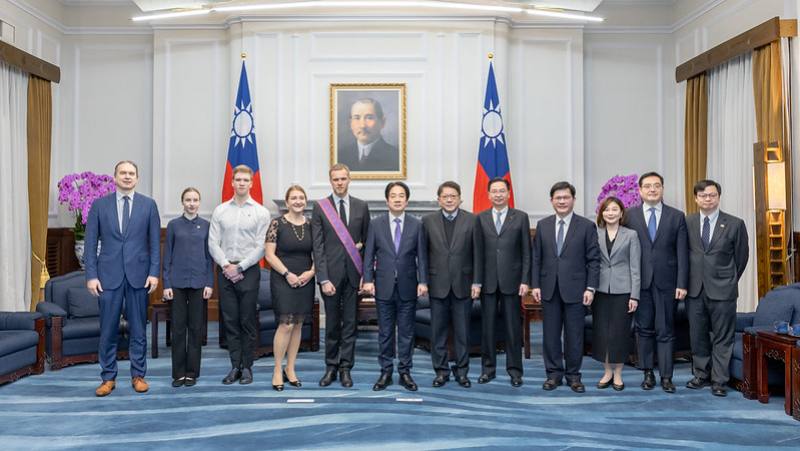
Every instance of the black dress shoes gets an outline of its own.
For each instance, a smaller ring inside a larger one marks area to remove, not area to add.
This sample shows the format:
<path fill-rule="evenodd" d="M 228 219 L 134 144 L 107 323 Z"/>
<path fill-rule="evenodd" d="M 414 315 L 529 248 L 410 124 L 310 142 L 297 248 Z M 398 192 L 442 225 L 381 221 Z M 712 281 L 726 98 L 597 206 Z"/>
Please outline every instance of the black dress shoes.
<path fill-rule="evenodd" d="M 612 388 L 616 391 L 623 391 L 625 387 L 625 384 L 623 383 L 618 384 L 614 383 L 612 383 Z"/>
<path fill-rule="evenodd" d="M 449 376 L 447 375 L 438 374 L 434 379 L 432 385 L 433 387 L 438 388 L 444 386 L 449 380 Z"/>
<path fill-rule="evenodd" d="M 373 391 L 381 391 L 383 390 L 393 383 L 392 378 L 392 373 L 388 372 L 382 372 L 379 378 L 373 386 Z"/>
<path fill-rule="evenodd" d="M 186 377 L 184 383 L 184 384 L 186 387 L 190 387 L 196 385 L 196 378 Z"/>
<path fill-rule="evenodd" d="M 651 390 L 655 388 L 655 377 L 654 373 L 652 369 L 645 369 L 644 372 L 644 379 L 640 387 L 645 390 Z"/>
<path fill-rule="evenodd" d="M 583 383 L 579 380 L 575 380 L 575 381 L 570 382 L 570 387 L 573 392 L 578 393 L 584 393 L 585 391 L 585 387 Z"/>
<path fill-rule="evenodd" d="M 458 384 L 462 387 L 466 388 L 470 388 L 471 387 L 471 383 L 468 377 L 466 376 L 456 376 L 456 380 Z"/>
<path fill-rule="evenodd" d="M 610 378 L 609 380 L 605 382 L 599 381 L 598 382 L 596 386 L 599 389 L 607 389 L 612 384 L 612 380 Z"/>
<path fill-rule="evenodd" d="M 484 384 L 488 383 L 496 377 L 495 375 L 483 374 L 481 374 L 478 379 L 477 382 L 480 384 Z"/>
<path fill-rule="evenodd" d="M 713 384 L 711 389 L 712 393 L 714 396 L 723 397 L 727 396 L 727 391 L 726 389 L 723 385 L 719 384 Z"/>
<path fill-rule="evenodd" d="M 544 390 L 549 391 L 555 390 L 557 387 L 562 385 L 562 380 L 557 380 L 548 378 L 543 384 L 542 387 Z"/>
<path fill-rule="evenodd" d="M 176 379 L 172 381 L 172 387 L 177 388 L 183 386 L 185 383 L 185 378 L 179 378 L 181 379 Z"/>
<path fill-rule="evenodd" d="M 523 385 L 523 380 L 521 376 L 511 376 L 511 378 L 510 382 L 512 387 L 519 387 Z"/>
<path fill-rule="evenodd" d="M 686 387 L 690 389 L 695 389 L 695 390 L 704 388 L 711 385 L 710 381 L 696 377 L 695 377 L 686 383 Z"/>
<path fill-rule="evenodd" d="M 240 384 L 245 385 L 249 384 L 253 382 L 253 377 L 252 372 L 250 368 L 243 368 L 241 371 L 241 377 L 239 381 Z"/>
<path fill-rule="evenodd" d="M 337 374 L 336 369 L 327 369 L 325 373 L 319 382 L 319 386 L 324 387 L 330 386 L 332 382 L 336 380 Z"/>
<path fill-rule="evenodd" d="M 288 384 L 294 387 L 300 388 L 303 385 L 299 379 L 294 381 L 289 380 L 289 379 L 285 371 L 283 373 L 283 378 L 285 382 L 288 382 Z"/>
<path fill-rule="evenodd" d="M 676 388 L 671 378 L 663 378 L 662 376 L 661 381 L 661 386 L 664 392 L 669 393 L 671 394 L 676 392 Z"/>
<path fill-rule="evenodd" d="M 232 384 L 241 378 L 241 373 L 240 369 L 234 367 L 222 381 L 223 385 L 228 385 Z"/>
<path fill-rule="evenodd" d="M 418 387 L 417 385 L 409 373 L 404 373 L 400 375 L 400 384 L 406 389 L 410 391 L 417 391 Z"/>
<path fill-rule="evenodd" d="M 349 388 L 353 386 L 353 381 L 351 377 L 350 370 L 348 369 L 342 369 L 344 370 L 340 370 L 339 376 L 341 385 L 346 388 Z"/>

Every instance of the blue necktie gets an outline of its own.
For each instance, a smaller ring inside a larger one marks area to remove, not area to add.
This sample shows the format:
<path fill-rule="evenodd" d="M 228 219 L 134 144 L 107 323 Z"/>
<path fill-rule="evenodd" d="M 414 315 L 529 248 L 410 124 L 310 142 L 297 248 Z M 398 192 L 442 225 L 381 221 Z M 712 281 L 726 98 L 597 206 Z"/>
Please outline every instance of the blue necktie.
<path fill-rule="evenodd" d="M 560 256 L 563 247 L 564 241 L 564 230 L 565 222 L 562 218 L 559 222 L 559 226 L 557 236 L 557 255 Z"/>
<path fill-rule="evenodd" d="M 656 235 L 657 230 L 656 215 L 656 210 L 653 206 L 649 209 L 650 215 L 648 222 L 648 229 L 649 235 L 651 242 L 654 242 Z"/>
<path fill-rule="evenodd" d="M 396 253 L 400 252 L 399 251 L 401 240 L 401 222 L 400 218 L 395 218 L 394 221 L 396 225 L 395 227 L 394 236 L 394 244 Z"/>
<path fill-rule="evenodd" d="M 501 212 L 497 212 L 496 217 L 495 228 L 496 226 L 496 233 L 499 235 L 501 231 L 502 227 L 502 224 L 501 219 L 502 213 Z"/>
<path fill-rule="evenodd" d="M 702 241 L 705 252 L 706 250 L 707 252 L 710 244 L 710 221 L 708 217 L 705 217 L 704 219 L 701 236 Z"/>
<path fill-rule="evenodd" d="M 121 233 L 124 235 L 126 232 L 129 224 L 130 216 L 130 205 L 129 200 L 131 199 L 127 195 L 123 197 L 124 203 L 123 207 L 122 218 L 122 222 Z"/>

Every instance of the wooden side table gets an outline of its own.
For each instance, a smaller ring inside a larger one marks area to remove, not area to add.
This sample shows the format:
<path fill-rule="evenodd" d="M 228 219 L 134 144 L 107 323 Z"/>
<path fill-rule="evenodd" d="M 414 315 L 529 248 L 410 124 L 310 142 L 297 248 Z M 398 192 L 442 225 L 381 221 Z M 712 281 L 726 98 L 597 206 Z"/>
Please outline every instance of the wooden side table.
<path fill-rule="evenodd" d="M 785 403 L 784 407 L 787 415 L 792 415 L 792 401 L 793 397 L 792 382 L 792 364 L 793 354 L 796 354 L 796 348 L 797 338 L 773 332 L 763 331 L 758 331 L 756 340 L 757 348 L 757 370 L 758 400 L 762 403 L 769 403 L 768 370 L 767 366 L 768 359 L 777 360 L 784 363 L 785 370 L 784 381 Z"/>
<path fill-rule="evenodd" d="M 792 379 L 791 383 L 792 389 L 792 415 L 794 419 L 800 421 L 800 340 L 798 340 L 792 352 L 792 360 L 791 364 L 792 370 Z"/>
<path fill-rule="evenodd" d="M 531 321 L 542 321 L 542 305 L 534 302 L 532 294 L 529 292 L 522 298 L 521 309 L 522 307 L 523 325 L 523 337 L 524 355 L 525 359 L 531 359 L 531 354 L 530 325 Z"/>

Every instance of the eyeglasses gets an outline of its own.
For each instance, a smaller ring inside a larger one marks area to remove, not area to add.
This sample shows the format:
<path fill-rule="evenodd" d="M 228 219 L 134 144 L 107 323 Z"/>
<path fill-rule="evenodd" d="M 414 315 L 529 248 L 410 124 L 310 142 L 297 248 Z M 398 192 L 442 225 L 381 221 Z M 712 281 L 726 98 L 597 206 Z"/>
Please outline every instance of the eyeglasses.
<path fill-rule="evenodd" d="M 718 197 L 720 195 L 717 193 L 698 193 L 696 196 L 701 199 L 714 199 Z"/>
<path fill-rule="evenodd" d="M 560 196 L 556 197 L 553 197 L 553 200 L 558 202 L 567 201 L 568 201 L 574 198 L 571 196 Z"/>
<path fill-rule="evenodd" d="M 502 189 L 504 190 L 490 190 L 489 193 L 493 195 L 496 194 L 504 194 L 508 193 L 508 190 Z"/>
<path fill-rule="evenodd" d="M 454 200 L 459 198 L 459 195 L 455 194 L 449 194 L 447 195 L 443 195 L 439 196 L 440 199 L 445 200 Z"/>
<path fill-rule="evenodd" d="M 643 184 L 641 187 L 642 189 L 647 190 L 654 189 L 658 190 L 662 188 L 664 186 L 663 185 L 659 183 L 655 183 L 653 184 Z"/>

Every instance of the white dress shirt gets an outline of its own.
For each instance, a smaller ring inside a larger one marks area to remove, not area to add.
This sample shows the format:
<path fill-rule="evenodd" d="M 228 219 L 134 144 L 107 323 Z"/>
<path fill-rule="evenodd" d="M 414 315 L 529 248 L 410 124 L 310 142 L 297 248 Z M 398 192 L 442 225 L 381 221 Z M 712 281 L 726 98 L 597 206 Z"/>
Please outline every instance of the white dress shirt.
<path fill-rule="evenodd" d="M 492 208 L 492 223 L 496 225 L 497 219 L 499 213 L 499 217 L 501 225 L 501 230 L 506 219 L 508 211 L 508 205 L 501 210 L 497 210 L 494 208 Z"/>
<path fill-rule="evenodd" d="M 393 241 L 396 226 L 395 219 L 400 219 L 400 224 L 401 236 L 404 229 L 405 217 L 405 211 L 399 216 L 394 216 L 390 211 L 389 215 L 390 229 L 390 235 Z"/>
<path fill-rule="evenodd" d="M 558 232 L 560 225 L 559 223 L 562 219 L 564 222 L 564 242 L 566 242 L 566 238 L 569 227 L 572 219 L 574 215 L 574 212 L 570 212 L 568 215 L 562 218 L 556 214 L 555 229 L 555 235 L 556 243 L 558 240 Z"/>
<path fill-rule="evenodd" d="M 124 207 L 124 201 L 123 197 L 127 195 L 129 198 L 129 216 L 132 211 L 134 195 L 135 194 L 132 190 L 129 194 L 126 194 L 116 191 L 116 198 L 117 212 L 119 228 L 120 232 L 122 232 L 123 213 Z"/>
<path fill-rule="evenodd" d="M 223 268 L 232 261 L 237 261 L 242 271 L 258 263 L 264 255 L 264 244 L 270 219 L 268 210 L 256 202 L 250 197 L 240 206 L 232 199 L 219 205 L 214 209 L 210 223 L 208 243 L 210 253 L 215 262 Z"/>
<path fill-rule="evenodd" d="M 660 224 L 660 220 L 663 208 L 663 203 L 659 202 L 658 204 L 652 206 L 644 202 L 642 205 L 643 214 L 646 227 L 649 223 L 651 213 L 650 212 L 650 208 L 655 208 L 656 224 L 656 230 Z"/>
<path fill-rule="evenodd" d="M 368 157 L 374 145 L 377 141 L 377 140 L 371 143 L 367 144 L 363 144 L 357 143 L 359 154 L 359 160 L 362 160 Z"/>

